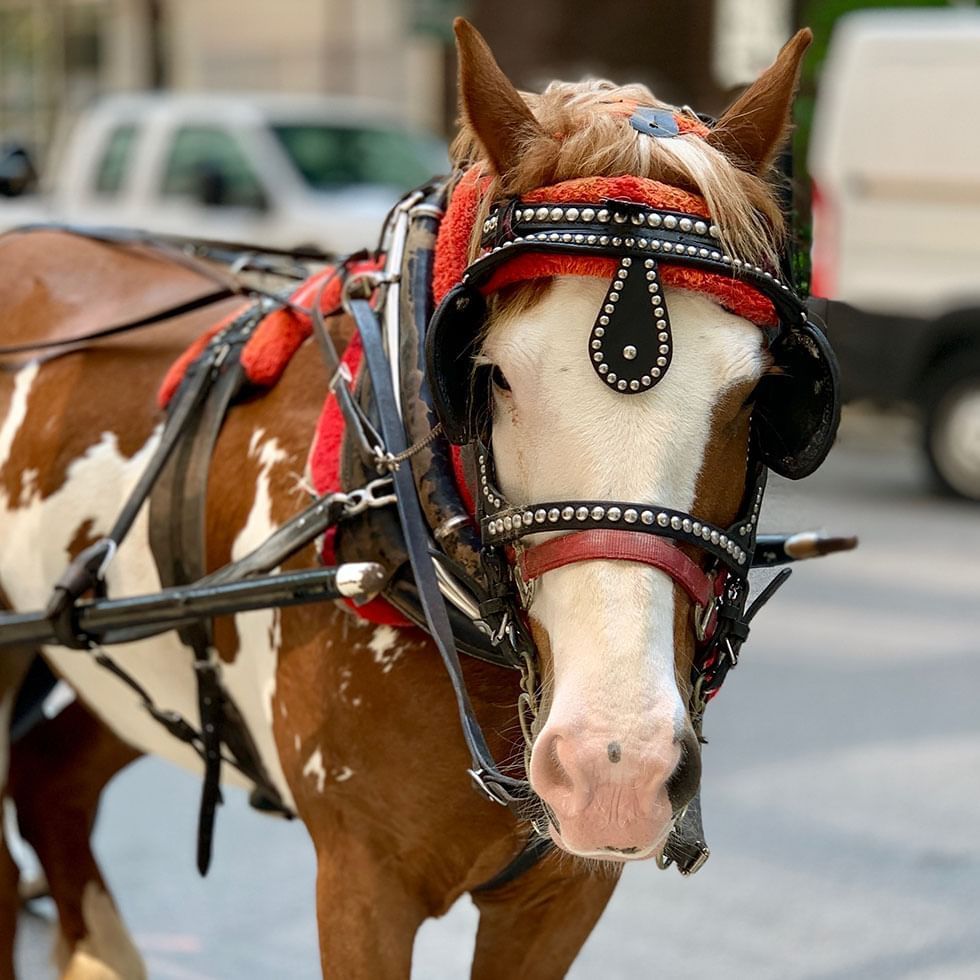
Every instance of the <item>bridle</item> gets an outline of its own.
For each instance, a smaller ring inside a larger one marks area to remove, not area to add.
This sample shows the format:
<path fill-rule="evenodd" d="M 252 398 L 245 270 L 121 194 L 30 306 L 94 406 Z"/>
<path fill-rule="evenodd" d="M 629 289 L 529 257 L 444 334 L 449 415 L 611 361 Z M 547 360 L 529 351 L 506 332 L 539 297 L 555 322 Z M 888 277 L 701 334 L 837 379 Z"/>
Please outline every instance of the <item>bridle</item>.
<path fill-rule="evenodd" d="M 537 703 L 525 680 L 536 655 L 526 618 L 538 580 L 549 571 L 575 563 L 604 559 L 635 562 L 664 571 L 692 602 L 695 645 L 689 711 L 699 739 L 704 708 L 737 661 L 753 616 L 790 574 L 784 569 L 748 607 L 748 574 L 755 558 L 759 517 L 769 468 L 793 479 L 808 475 L 825 459 L 840 419 L 836 359 L 821 329 L 809 319 L 803 302 L 774 271 L 741 260 L 724 249 L 720 230 L 706 217 L 630 200 L 546 201 L 494 201 L 482 228 L 482 249 L 439 305 L 426 336 L 426 362 L 434 409 L 449 440 L 473 452 L 476 475 L 476 512 L 482 539 L 481 566 L 487 596 L 480 604 L 480 626 L 496 645 L 508 645 L 527 666 L 520 708 L 528 755 Z M 599 382 L 624 397 L 642 397 L 663 379 L 675 355 L 662 279 L 663 265 L 680 266 L 746 284 L 771 303 L 776 322 L 762 327 L 769 352 L 784 372 L 760 382 L 756 399 L 743 498 L 736 520 L 725 528 L 695 516 L 651 501 L 555 500 L 514 504 L 501 492 L 495 474 L 490 427 L 489 382 L 473 364 L 487 308 L 484 288 L 509 262 L 540 255 L 576 260 L 612 259 L 616 268 L 589 335 L 587 355 Z M 494 773 L 473 773 L 486 790 Z M 551 531 L 546 541 L 529 544 L 528 537 Z M 680 546 L 692 546 L 703 561 L 694 561 Z"/>

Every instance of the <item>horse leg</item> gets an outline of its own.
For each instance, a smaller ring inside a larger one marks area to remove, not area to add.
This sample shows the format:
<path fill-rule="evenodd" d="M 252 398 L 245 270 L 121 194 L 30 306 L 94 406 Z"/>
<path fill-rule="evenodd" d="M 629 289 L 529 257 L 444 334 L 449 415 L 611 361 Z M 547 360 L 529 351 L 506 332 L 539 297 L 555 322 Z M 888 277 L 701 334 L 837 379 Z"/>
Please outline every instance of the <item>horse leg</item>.
<path fill-rule="evenodd" d="M 417 889 L 401 881 L 397 873 L 400 863 L 395 855 L 371 847 L 358 837 L 338 834 L 315 840 L 317 851 L 317 914 L 322 970 L 325 980 L 407 980 L 410 974 L 415 933 L 428 914 Z"/>
<path fill-rule="evenodd" d="M 37 854 L 58 912 L 59 930 L 55 958 L 64 980 L 135 980 L 147 976 L 142 960 L 117 911 L 92 853 L 90 842 L 101 792 L 113 775 L 139 755 L 120 740 L 77 700 L 54 718 L 38 725 L 17 742 L 11 755 L 8 794 L 15 803 L 21 833 Z"/>
<path fill-rule="evenodd" d="M 471 894 L 480 916 L 471 976 L 472 980 L 501 980 L 515 976 L 532 980 L 549 980 L 564 977 L 603 911 L 618 881 L 620 869 L 613 867 L 598 868 L 552 851 L 534 867 L 509 883 L 487 891 L 474 890 Z"/>

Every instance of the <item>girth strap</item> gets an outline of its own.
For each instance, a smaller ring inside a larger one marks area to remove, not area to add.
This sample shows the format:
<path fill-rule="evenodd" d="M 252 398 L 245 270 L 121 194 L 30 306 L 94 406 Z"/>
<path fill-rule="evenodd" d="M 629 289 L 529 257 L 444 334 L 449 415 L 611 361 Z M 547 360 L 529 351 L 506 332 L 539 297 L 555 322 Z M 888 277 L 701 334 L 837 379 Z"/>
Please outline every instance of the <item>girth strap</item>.
<path fill-rule="evenodd" d="M 640 532 L 623 530 L 593 529 L 569 534 L 554 538 L 528 549 L 518 549 L 516 553 L 516 565 L 523 583 L 528 584 L 549 571 L 575 563 L 592 560 L 624 560 L 645 564 L 665 572 L 701 607 L 707 607 L 714 595 L 714 581 L 689 557 L 670 541 Z"/>

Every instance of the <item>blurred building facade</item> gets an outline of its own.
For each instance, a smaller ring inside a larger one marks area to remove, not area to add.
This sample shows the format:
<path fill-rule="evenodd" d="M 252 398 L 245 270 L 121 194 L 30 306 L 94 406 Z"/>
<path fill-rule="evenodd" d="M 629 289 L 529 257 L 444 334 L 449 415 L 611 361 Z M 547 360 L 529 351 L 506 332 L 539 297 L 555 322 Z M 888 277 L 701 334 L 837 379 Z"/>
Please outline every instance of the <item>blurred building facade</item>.
<path fill-rule="evenodd" d="M 770 59 L 797 19 L 799 0 L 618 0 L 614 7 L 589 0 L 335 0 L 275 0 L 266 4 L 239 0 L 0 0 L 0 135 L 43 151 L 58 128 L 98 95 L 111 91 L 149 89 L 318 92 L 369 98 L 390 104 L 408 121 L 439 132 L 452 124 L 455 96 L 450 20 L 459 12 L 471 17 L 486 35 L 506 70 L 520 86 L 535 88 L 554 77 L 576 78 L 589 73 L 650 83 L 662 97 L 718 112 L 731 88 L 744 83 Z"/>

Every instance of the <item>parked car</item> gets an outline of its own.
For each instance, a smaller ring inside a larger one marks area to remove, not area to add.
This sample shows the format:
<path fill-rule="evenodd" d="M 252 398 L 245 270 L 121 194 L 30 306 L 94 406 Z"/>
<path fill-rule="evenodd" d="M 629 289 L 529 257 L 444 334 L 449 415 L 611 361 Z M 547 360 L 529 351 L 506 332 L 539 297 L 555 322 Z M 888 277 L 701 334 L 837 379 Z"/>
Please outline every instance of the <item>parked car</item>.
<path fill-rule="evenodd" d="M 384 215 L 401 193 L 449 167 L 445 144 L 433 137 L 409 129 L 386 109 L 368 103 L 310 96 L 143 93 L 114 95 L 102 100 L 80 118 L 42 176 L 42 193 L 33 201 L 28 197 L 0 200 L 0 226 L 10 227 L 30 217 L 62 220 L 83 224 L 133 226 L 157 232 L 249 241 L 276 247 L 312 245 L 343 253 L 373 244 Z"/>
<path fill-rule="evenodd" d="M 815 303 L 826 316 L 833 341 L 840 355 L 846 397 L 915 405 L 923 414 L 926 453 L 942 486 L 960 495 L 980 501 L 980 130 L 976 98 L 980 87 L 980 9 L 935 9 L 864 11 L 843 18 L 835 30 L 822 75 L 812 133 L 809 167 L 814 180 L 813 294 L 831 301 Z"/>

